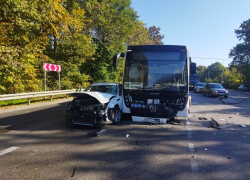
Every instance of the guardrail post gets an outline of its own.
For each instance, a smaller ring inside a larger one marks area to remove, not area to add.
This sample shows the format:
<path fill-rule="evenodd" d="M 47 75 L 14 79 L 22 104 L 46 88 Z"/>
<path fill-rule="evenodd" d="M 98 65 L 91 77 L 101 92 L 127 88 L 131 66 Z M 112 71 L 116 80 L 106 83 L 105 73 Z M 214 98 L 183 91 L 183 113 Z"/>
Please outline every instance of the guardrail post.
<path fill-rule="evenodd" d="M 66 96 L 66 99 L 68 99 L 68 93 Z"/>
<path fill-rule="evenodd" d="M 52 102 L 52 95 L 50 99 L 51 99 Z"/>
<path fill-rule="evenodd" d="M 28 105 L 30 105 L 30 98 L 28 98 Z"/>

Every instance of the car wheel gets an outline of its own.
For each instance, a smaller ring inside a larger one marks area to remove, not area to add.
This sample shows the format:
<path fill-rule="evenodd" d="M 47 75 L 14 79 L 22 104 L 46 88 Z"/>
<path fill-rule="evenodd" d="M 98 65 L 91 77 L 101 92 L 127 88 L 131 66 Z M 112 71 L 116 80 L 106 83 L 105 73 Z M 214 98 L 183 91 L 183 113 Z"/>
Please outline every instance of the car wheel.
<path fill-rule="evenodd" d="M 73 123 L 71 118 L 68 119 L 67 117 L 66 122 L 67 127 L 71 128 L 71 126 L 72 128 L 74 124 Z"/>
<path fill-rule="evenodd" d="M 119 123 L 121 119 L 121 109 L 120 111 L 119 107 L 114 107 L 111 112 L 111 119 L 115 125 L 116 124 Z"/>

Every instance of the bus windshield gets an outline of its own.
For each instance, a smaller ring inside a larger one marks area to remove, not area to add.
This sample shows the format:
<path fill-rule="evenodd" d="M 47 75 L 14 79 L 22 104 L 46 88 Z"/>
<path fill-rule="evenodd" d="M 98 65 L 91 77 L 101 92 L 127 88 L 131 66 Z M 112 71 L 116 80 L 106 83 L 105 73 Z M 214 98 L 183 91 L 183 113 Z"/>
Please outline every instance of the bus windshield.
<path fill-rule="evenodd" d="M 187 92 L 188 87 L 187 84 L 188 80 L 187 63 L 187 57 L 186 52 L 178 51 L 145 51 L 135 52 L 131 51 L 127 53 L 125 65 L 124 74 L 124 90 L 147 90 L 166 91 L 170 91 Z"/>

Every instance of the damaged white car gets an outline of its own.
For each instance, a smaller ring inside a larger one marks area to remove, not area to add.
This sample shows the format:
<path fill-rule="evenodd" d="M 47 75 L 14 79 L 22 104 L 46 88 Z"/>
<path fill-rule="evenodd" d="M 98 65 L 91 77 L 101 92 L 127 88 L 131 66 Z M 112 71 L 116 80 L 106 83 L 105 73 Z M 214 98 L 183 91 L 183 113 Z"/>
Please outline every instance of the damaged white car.
<path fill-rule="evenodd" d="M 66 116 L 67 126 L 77 125 L 98 126 L 101 124 L 114 124 L 120 122 L 122 113 L 122 85 L 117 83 L 110 83 L 104 82 L 106 83 L 98 83 L 92 84 L 86 88 L 83 92 L 76 92 L 69 95 L 76 97 L 66 106 Z"/>

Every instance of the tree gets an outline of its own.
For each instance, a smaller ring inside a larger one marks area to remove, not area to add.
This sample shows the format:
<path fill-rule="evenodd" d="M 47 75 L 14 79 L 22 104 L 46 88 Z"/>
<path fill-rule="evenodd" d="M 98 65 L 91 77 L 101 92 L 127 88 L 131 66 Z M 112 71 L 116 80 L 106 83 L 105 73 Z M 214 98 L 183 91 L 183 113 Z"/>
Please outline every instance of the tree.
<path fill-rule="evenodd" d="M 109 81 L 118 82 L 123 80 L 119 77 L 122 77 L 122 63 L 120 60 L 118 70 L 114 71 L 112 67 L 112 57 L 118 52 L 124 52 L 126 48 L 126 44 L 130 44 L 131 36 L 133 36 L 133 42 L 137 43 L 141 40 L 141 36 L 134 36 L 135 34 L 141 30 L 145 31 L 144 24 L 138 20 L 138 16 L 131 6 L 131 0 L 87 0 L 81 2 L 81 6 L 86 10 L 86 16 L 90 21 L 87 22 L 87 27 L 93 39 L 92 44 L 96 46 L 95 53 L 89 58 L 87 58 L 86 63 L 82 63 L 80 72 L 90 76 L 90 83 L 97 82 Z M 135 29 L 138 27 L 140 29 Z"/>
<path fill-rule="evenodd" d="M 204 82 L 205 82 L 206 75 L 205 72 L 207 68 L 206 66 L 198 66 L 196 69 L 196 73 L 199 80 L 199 81 Z"/>
<path fill-rule="evenodd" d="M 230 64 L 229 63 L 230 68 L 236 68 L 237 72 L 241 72 L 243 75 L 243 83 L 247 85 L 250 85 L 250 18 L 249 20 L 243 21 L 243 22 L 239 28 L 240 29 L 235 30 L 236 37 L 241 41 L 242 40 L 243 42 L 238 44 L 230 50 L 229 57 L 234 59 L 233 60 Z"/>
<path fill-rule="evenodd" d="M 148 28 L 149 40 L 150 40 L 148 44 L 162 45 L 163 44 L 162 40 L 164 37 L 164 35 L 161 35 L 160 32 L 160 27 L 157 28 L 156 26 L 151 26 Z"/>

